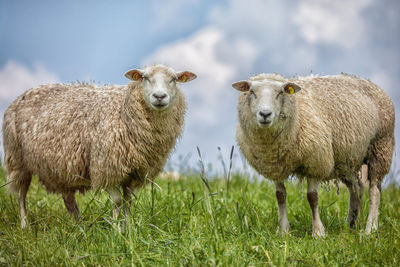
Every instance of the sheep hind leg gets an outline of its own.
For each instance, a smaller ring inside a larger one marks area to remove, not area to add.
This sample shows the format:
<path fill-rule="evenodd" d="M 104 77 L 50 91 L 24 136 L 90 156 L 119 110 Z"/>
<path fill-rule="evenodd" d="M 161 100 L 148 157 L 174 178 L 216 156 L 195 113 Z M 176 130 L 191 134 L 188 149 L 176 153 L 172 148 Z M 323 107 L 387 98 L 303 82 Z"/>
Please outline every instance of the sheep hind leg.
<path fill-rule="evenodd" d="M 312 233 L 313 237 L 325 237 L 325 230 L 321 220 L 320 219 L 318 208 L 318 190 L 319 182 L 315 180 L 311 179 L 306 180 L 308 184 L 307 193 L 307 199 L 309 203 L 311 209 L 312 215 Z"/>
<path fill-rule="evenodd" d="M 132 199 L 132 195 L 133 193 L 129 187 L 124 186 L 122 187 L 123 191 L 122 195 L 121 192 L 118 187 L 111 187 L 106 189 L 106 190 L 110 195 L 113 200 L 113 227 L 117 229 L 119 231 L 117 232 L 122 232 L 120 223 L 118 222 L 118 218 L 120 213 L 121 207 L 125 218 L 130 215 L 130 206 Z"/>
<path fill-rule="evenodd" d="M 116 187 L 111 187 L 106 189 L 106 190 L 110 195 L 113 200 L 113 225 L 120 233 L 121 231 L 121 227 L 119 223 L 118 224 L 118 219 L 120 212 L 121 208 L 122 208 L 125 218 L 131 214 L 130 209 L 132 201 L 132 197 L 134 194 L 134 189 L 131 188 L 127 186 L 122 186 L 123 192 L 121 195 L 121 191 Z"/>
<path fill-rule="evenodd" d="M 13 192 L 18 193 L 19 199 L 18 199 L 20 214 L 21 228 L 26 228 L 27 224 L 26 197 L 31 183 L 32 178 L 32 174 L 24 169 L 24 167 L 21 162 L 22 162 L 22 157 L 17 153 L 14 155 L 10 155 L 8 152 L 7 147 L 5 147 L 5 151 L 4 166 L 8 173 L 7 176 L 7 186 L 9 190 Z"/>
<path fill-rule="evenodd" d="M 347 222 L 349 223 L 350 227 L 354 227 L 355 223 L 358 219 L 361 207 L 360 191 L 360 187 L 358 183 L 350 181 L 343 180 L 343 181 L 346 185 L 349 191 L 349 205 L 347 217 Z"/>
<path fill-rule="evenodd" d="M 394 140 L 392 136 L 387 136 L 389 137 L 379 139 L 374 142 L 371 153 L 372 157 L 368 159 L 368 170 L 369 188 L 370 202 L 369 213 L 366 226 L 365 233 L 368 234 L 378 229 L 378 211 L 380 202 L 381 190 L 381 184 L 384 177 L 390 170 L 392 159 L 393 152 Z"/>
<path fill-rule="evenodd" d="M 130 207 L 132 200 L 132 196 L 134 195 L 134 191 L 132 188 L 125 186 L 122 187 L 123 191 L 122 197 L 121 194 L 120 190 L 116 187 L 112 187 L 107 189 L 107 191 L 110 195 L 112 198 L 114 203 L 112 204 L 114 205 L 113 210 L 113 219 L 117 221 L 121 208 L 122 208 L 124 215 L 127 216 L 130 214 Z"/>
<path fill-rule="evenodd" d="M 19 204 L 21 220 L 21 228 L 26 228 L 27 224 L 27 218 L 26 203 L 26 199 L 27 193 L 29 189 L 32 177 L 30 176 L 32 175 L 27 175 L 27 179 L 25 179 L 21 184 L 20 182 L 19 197 Z"/>
<path fill-rule="evenodd" d="M 369 190 L 370 200 L 370 204 L 369 213 L 366 226 L 366 231 L 365 229 L 366 234 L 370 234 L 372 231 L 376 231 L 378 228 L 378 211 L 380 200 L 380 185 L 379 187 L 376 183 L 372 185 L 371 184 Z"/>
<path fill-rule="evenodd" d="M 111 188 L 107 188 L 106 190 L 109 194 L 111 197 L 113 201 L 113 219 L 115 222 L 118 218 L 119 212 L 121 207 L 123 203 L 123 199 L 120 190 L 116 187 L 109 187 Z"/>
<path fill-rule="evenodd" d="M 77 204 L 75 196 L 75 192 L 67 192 L 69 193 L 65 193 L 62 195 L 67 211 L 69 212 L 70 216 L 76 220 L 79 218 L 80 212 L 79 208 Z"/>
<path fill-rule="evenodd" d="M 130 216 L 131 214 L 131 210 L 132 196 L 135 196 L 135 190 L 129 187 L 125 187 L 124 185 L 123 190 L 123 200 L 124 202 L 123 207 L 123 211 L 125 216 Z"/>
<path fill-rule="evenodd" d="M 364 165 L 361 167 L 361 171 L 357 177 L 357 181 L 359 190 L 359 197 L 362 204 L 362 201 L 364 193 L 364 180 L 365 182 L 368 178 L 367 179 L 368 173 L 368 165 Z"/>

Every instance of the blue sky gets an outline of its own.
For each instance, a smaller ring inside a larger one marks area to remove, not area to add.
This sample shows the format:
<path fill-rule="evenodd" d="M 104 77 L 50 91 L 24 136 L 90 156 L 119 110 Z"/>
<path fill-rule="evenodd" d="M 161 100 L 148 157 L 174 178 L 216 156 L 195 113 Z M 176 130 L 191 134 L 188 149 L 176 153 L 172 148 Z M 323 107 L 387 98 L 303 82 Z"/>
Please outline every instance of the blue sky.
<path fill-rule="evenodd" d="M 187 69 L 199 75 L 197 80 L 181 86 L 189 102 L 184 133 L 172 157 L 176 162 L 178 155 L 192 154 L 192 163 L 197 159 L 196 146 L 200 147 L 207 162 L 215 162 L 218 154 L 217 147 L 221 146 L 224 156 L 228 157 L 230 146 L 235 145 L 236 109 L 237 92 L 231 87 L 231 83 L 261 72 L 276 72 L 289 76 L 297 74 L 306 75 L 312 72 L 324 75 L 345 72 L 359 75 L 370 79 L 385 89 L 395 102 L 396 112 L 399 111 L 400 91 L 397 87 L 400 83 L 400 3 L 396 0 L 298 0 L 205 1 L 201 0 L 142 1 L 40 1 L 0 0 L 0 111 L 1 115 L 14 98 L 30 87 L 53 81 L 67 82 L 79 80 L 94 80 L 100 83 L 126 84 L 128 80 L 123 75 L 126 70 L 156 62 L 165 63 L 178 70 Z M 236 165 L 241 165 L 240 160 L 236 160 Z"/>

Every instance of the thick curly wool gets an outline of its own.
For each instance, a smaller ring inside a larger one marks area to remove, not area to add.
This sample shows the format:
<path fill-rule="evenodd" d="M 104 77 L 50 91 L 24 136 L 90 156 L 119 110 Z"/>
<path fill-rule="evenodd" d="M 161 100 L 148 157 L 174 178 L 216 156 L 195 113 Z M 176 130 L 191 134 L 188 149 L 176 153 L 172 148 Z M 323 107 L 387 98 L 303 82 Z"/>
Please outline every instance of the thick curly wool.
<path fill-rule="evenodd" d="M 143 98 L 139 82 L 132 82 L 127 86 L 102 86 L 78 84 L 64 84 L 44 85 L 27 91 L 13 102 L 5 112 L 3 126 L 3 132 L 5 155 L 5 163 L 8 173 L 8 180 L 10 188 L 17 191 L 27 178 L 34 174 L 38 175 L 39 179 L 49 192 L 70 193 L 78 190 L 82 192 L 91 188 L 105 188 L 118 185 L 136 187 L 155 177 L 162 169 L 182 130 L 186 106 L 184 96 L 181 91 L 177 90 L 173 105 L 170 109 L 163 111 L 156 111 L 148 107 Z M 157 71 L 162 71 L 162 67 L 158 67 Z"/>
<path fill-rule="evenodd" d="M 295 175 L 301 178 L 314 178 L 319 180 L 338 179 L 349 179 L 355 176 L 363 162 L 373 164 L 374 172 L 378 173 L 379 179 L 383 178 L 390 168 L 394 143 L 394 110 L 392 102 L 385 92 L 370 81 L 352 76 L 345 75 L 318 77 L 300 77 L 296 79 L 288 79 L 276 74 L 260 74 L 250 79 L 250 81 L 265 80 L 288 81 L 295 82 L 303 89 L 297 93 L 285 97 L 280 116 L 279 127 L 268 129 L 256 127 L 249 111 L 249 92 L 242 92 L 239 97 L 238 107 L 239 123 L 237 130 L 237 140 L 242 152 L 250 164 L 261 174 L 270 179 L 277 181 L 283 181 L 290 175 Z"/>
<path fill-rule="evenodd" d="M 368 177 L 370 184 L 370 206 L 366 229 L 367 235 L 378 228 L 378 211 L 381 182 L 390 169 L 394 144 L 394 108 L 391 100 L 384 91 L 370 81 L 353 76 L 345 75 L 318 77 L 300 77 L 296 79 L 287 79 L 277 74 L 260 74 L 247 81 L 240 81 L 233 84 L 234 88 L 241 91 L 238 104 L 239 124 L 237 128 L 237 140 L 242 152 L 249 162 L 259 173 L 275 182 L 279 213 L 278 221 L 281 230 L 285 232 L 289 229 L 286 208 L 286 190 L 283 182 L 291 175 L 307 179 L 307 197 L 312 213 L 313 236 L 325 236 L 325 230 L 318 213 L 318 186 L 321 181 L 332 179 L 339 179 L 345 183 L 349 191 L 349 207 L 347 220 L 352 227 L 359 216 L 363 188 L 354 180 L 363 163 L 368 165 Z"/>

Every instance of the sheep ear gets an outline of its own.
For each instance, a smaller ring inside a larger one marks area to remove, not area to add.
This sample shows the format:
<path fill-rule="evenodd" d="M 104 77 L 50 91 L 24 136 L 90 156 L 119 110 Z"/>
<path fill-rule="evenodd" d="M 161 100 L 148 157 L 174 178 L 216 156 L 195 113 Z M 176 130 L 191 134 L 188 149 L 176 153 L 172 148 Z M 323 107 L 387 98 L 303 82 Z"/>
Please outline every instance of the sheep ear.
<path fill-rule="evenodd" d="M 232 84 L 233 89 L 234 88 L 239 91 L 240 91 L 244 92 L 249 91 L 250 87 L 250 82 L 246 81 L 239 81 Z"/>
<path fill-rule="evenodd" d="M 133 69 L 131 70 L 130 70 L 125 73 L 125 77 L 126 77 L 131 80 L 136 81 L 141 80 L 143 76 L 144 71 L 140 69 Z"/>
<path fill-rule="evenodd" d="M 177 82 L 181 82 L 183 83 L 188 82 L 197 78 L 197 75 L 191 72 L 187 71 L 183 71 L 181 72 L 177 72 L 176 74 L 177 78 Z"/>
<path fill-rule="evenodd" d="M 287 94 L 294 94 L 301 90 L 301 87 L 294 83 L 290 82 L 289 82 L 283 85 L 283 91 Z"/>

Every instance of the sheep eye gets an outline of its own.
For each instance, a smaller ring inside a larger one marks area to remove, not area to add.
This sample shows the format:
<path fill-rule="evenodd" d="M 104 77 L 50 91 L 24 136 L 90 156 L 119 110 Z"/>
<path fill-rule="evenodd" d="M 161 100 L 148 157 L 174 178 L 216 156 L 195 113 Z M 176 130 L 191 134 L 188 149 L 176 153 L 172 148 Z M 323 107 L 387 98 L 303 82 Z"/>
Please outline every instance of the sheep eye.
<path fill-rule="evenodd" d="M 176 78 L 172 78 L 170 82 L 171 83 L 175 83 L 176 82 Z"/>
<path fill-rule="evenodd" d="M 143 79 L 146 81 L 150 82 L 150 80 L 148 76 L 143 76 Z"/>
<path fill-rule="evenodd" d="M 284 93 L 282 92 L 284 91 L 280 91 L 277 95 L 276 98 L 277 98 Z"/>
<path fill-rule="evenodd" d="M 255 93 L 254 90 L 250 89 L 249 91 L 250 95 L 254 96 L 256 99 L 257 97 Z"/>

